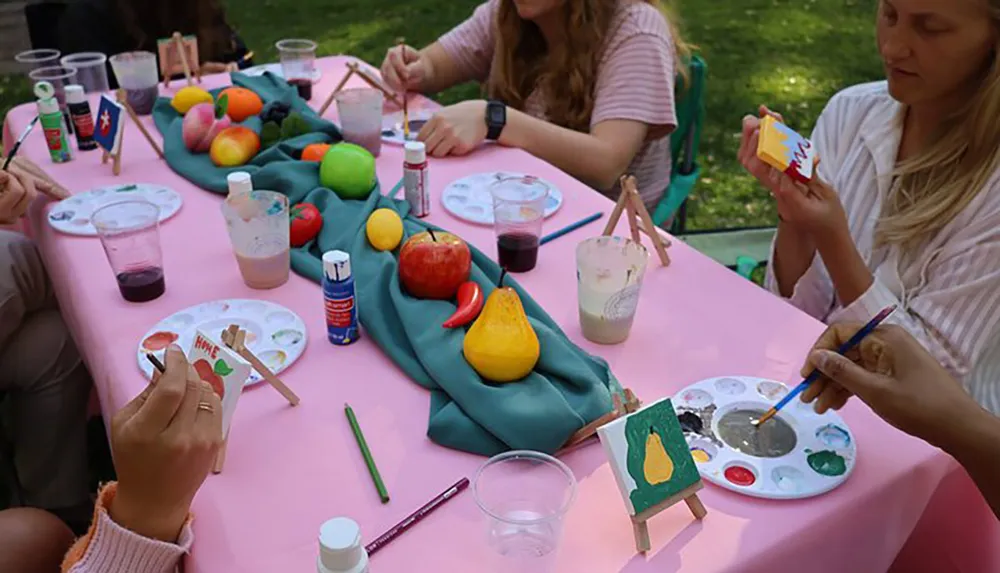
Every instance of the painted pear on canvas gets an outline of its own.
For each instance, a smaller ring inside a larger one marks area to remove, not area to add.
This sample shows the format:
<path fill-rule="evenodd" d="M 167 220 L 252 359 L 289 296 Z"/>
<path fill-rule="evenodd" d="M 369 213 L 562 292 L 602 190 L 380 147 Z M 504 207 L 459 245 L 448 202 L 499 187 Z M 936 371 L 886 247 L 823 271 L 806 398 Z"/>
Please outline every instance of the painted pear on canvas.
<path fill-rule="evenodd" d="M 650 426 L 650 432 L 646 439 L 643 469 L 645 479 L 651 485 L 656 485 L 667 482 L 671 479 L 674 469 L 674 464 L 665 450 L 660 436 Z"/>
<path fill-rule="evenodd" d="M 490 294 L 481 313 L 465 336 L 463 344 L 463 355 L 474 370 L 487 380 L 503 383 L 516 381 L 526 377 L 534 368 L 540 356 L 540 345 L 537 335 L 530 324 L 518 295 L 511 287 L 502 287 L 503 273 L 500 279 L 501 285 Z"/>

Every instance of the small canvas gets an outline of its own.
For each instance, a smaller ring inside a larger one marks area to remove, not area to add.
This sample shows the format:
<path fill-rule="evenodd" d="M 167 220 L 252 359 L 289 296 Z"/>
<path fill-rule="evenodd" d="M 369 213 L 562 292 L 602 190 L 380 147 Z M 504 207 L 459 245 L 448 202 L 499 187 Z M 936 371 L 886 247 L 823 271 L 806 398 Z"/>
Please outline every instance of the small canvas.
<path fill-rule="evenodd" d="M 123 115 L 124 110 L 123 106 L 106 95 L 102 95 L 97 112 L 97 123 L 94 133 L 94 139 L 102 149 L 112 156 L 119 155 L 124 125 Z"/>
<path fill-rule="evenodd" d="M 169 78 L 177 74 L 183 73 L 183 65 L 173 37 L 157 40 L 159 69 L 161 77 Z M 200 68 L 197 37 L 193 35 L 182 36 L 181 42 L 183 46 L 192 75 Z"/>
<path fill-rule="evenodd" d="M 620 491 L 630 515 L 636 516 L 694 485 L 700 483 L 700 476 L 685 439 L 670 399 L 665 398 L 633 413 L 609 423 L 598 429 L 598 435 L 608 457 Z"/>
<path fill-rule="evenodd" d="M 251 371 L 251 365 L 236 353 L 212 339 L 201 330 L 197 330 L 188 358 L 202 380 L 209 383 L 220 397 L 222 402 L 223 437 L 228 436 L 228 430 L 239 398 Z"/>
<path fill-rule="evenodd" d="M 783 172 L 801 183 L 808 183 L 813 177 L 815 161 L 815 149 L 811 142 L 794 131 L 775 117 L 768 115 L 761 120 L 759 140 L 757 154 L 762 161 Z"/>

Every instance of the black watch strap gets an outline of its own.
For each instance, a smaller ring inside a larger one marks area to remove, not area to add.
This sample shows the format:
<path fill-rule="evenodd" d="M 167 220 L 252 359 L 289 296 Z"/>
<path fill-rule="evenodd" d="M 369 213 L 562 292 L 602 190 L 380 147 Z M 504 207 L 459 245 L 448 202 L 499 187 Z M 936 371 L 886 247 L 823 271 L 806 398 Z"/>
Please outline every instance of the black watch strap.
<path fill-rule="evenodd" d="M 506 124 L 506 106 L 503 102 L 496 100 L 488 100 L 486 108 L 486 114 L 485 121 L 488 129 L 486 139 L 493 141 L 498 140 Z"/>

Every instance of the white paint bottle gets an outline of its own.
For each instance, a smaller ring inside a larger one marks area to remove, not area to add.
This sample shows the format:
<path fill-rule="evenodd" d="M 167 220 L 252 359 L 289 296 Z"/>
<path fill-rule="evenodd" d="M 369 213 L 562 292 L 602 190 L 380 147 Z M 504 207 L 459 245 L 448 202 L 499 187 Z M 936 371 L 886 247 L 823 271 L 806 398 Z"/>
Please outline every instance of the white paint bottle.
<path fill-rule="evenodd" d="M 404 146 L 405 151 L 403 173 L 405 197 L 411 208 L 410 212 L 413 216 L 421 218 L 430 215 L 430 203 L 428 175 L 428 166 L 425 143 L 416 141 L 407 141 Z"/>
<path fill-rule="evenodd" d="M 317 573 L 368 573 L 368 555 L 361 541 L 360 526 L 354 521 L 345 517 L 338 517 L 325 522 L 320 529 L 319 540 L 320 550 L 317 562 Z"/>

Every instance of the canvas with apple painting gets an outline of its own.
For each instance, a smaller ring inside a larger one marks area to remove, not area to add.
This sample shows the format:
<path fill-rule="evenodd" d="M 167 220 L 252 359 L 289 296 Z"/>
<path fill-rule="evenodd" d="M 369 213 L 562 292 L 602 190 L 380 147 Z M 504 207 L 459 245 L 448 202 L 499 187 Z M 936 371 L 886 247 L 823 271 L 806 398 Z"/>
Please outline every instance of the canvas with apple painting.
<path fill-rule="evenodd" d="M 197 330 L 188 358 L 202 380 L 209 383 L 220 397 L 222 404 L 223 438 L 227 437 L 233 414 L 245 383 L 251 373 L 251 364 L 231 350 L 213 340 L 202 331 Z"/>
<path fill-rule="evenodd" d="M 645 552 L 651 549 L 646 520 L 683 499 L 697 520 L 703 518 L 707 512 L 696 494 L 703 485 L 670 399 L 664 398 L 626 416 L 615 420 L 599 428 L 598 435 L 608 458 L 619 489 L 633 523 L 637 551 Z"/>

